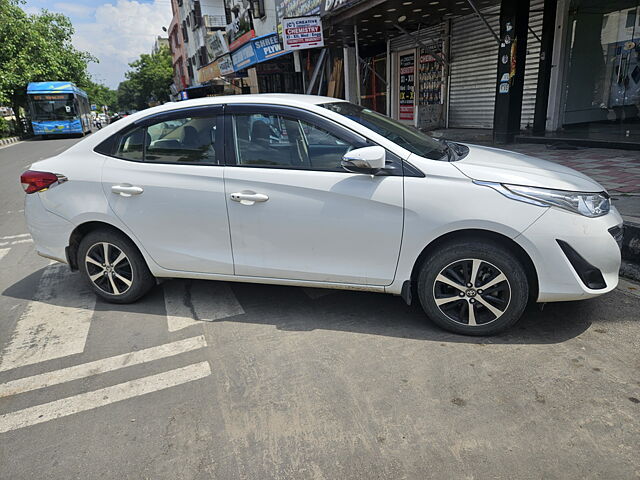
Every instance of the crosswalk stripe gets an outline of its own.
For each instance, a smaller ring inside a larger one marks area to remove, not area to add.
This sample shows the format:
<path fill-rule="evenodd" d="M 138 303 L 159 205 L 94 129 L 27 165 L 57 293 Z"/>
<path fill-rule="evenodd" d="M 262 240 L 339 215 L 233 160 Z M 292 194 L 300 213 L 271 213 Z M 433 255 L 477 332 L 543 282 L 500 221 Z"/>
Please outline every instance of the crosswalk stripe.
<path fill-rule="evenodd" d="M 27 306 L 25 311 L 17 322 L 16 329 L 0 361 L 0 371 L 3 371 L 83 352 L 96 300 L 95 295 L 84 287 L 79 287 L 78 278 L 64 264 L 53 264 L 46 267 L 38 285 L 34 298 Z"/>
<path fill-rule="evenodd" d="M 164 284 L 164 296 L 167 315 L 168 329 L 171 332 L 183 329 L 196 324 L 200 321 L 213 321 L 245 313 L 229 286 L 225 282 L 195 281 L 191 282 L 176 280 Z"/>
<path fill-rule="evenodd" d="M 10 250 L 9 248 L 0 248 L 0 260 L 2 260 Z"/>
<path fill-rule="evenodd" d="M 19 238 L 30 237 L 30 234 L 17 234 L 19 235 L 14 235 L 4 236 L 0 237 L 0 240 L 10 240 Z"/>
<path fill-rule="evenodd" d="M 177 355 L 186 352 L 206 347 L 206 341 L 204 336 L 198 336 L 158 346 L 90 362 L 32 376 L 18 379 L 0 385 L 0 398 L 18 394 L 37 389 L 99 374 L 123 368 Z"/>
<path fill-rule="evenodd" d="M 173 387 L 203 378 L 211 374 L 209 363 L 205 361 L 165 372 L 129 381 L 97 390 L 84 393 L 9 413 L 0 415 L 0 433 L 6 432 L 38 424 L 111 404 L 120 401 Z"/>

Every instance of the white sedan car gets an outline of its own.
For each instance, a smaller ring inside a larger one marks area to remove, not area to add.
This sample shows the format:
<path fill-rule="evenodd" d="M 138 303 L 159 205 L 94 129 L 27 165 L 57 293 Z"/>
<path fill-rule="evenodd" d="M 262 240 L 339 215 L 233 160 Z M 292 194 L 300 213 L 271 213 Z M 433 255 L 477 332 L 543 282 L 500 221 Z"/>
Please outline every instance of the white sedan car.
<path fill-rule="evenodd" d="M 491 148 L 440 141 L 365 108 L 335 98 L 295 95 L 238 95 L 167 104 L 136 113 L 96 133 L 57 156 L 35 163 L 20 177 L 26 194 L 25 215 L 39 255 L 70 264 L 100 297 L 116 303 L 133 302 L 151 289 L 158 278 L 172 277 L 363 290 L 401 295 L 409 303 L 417 296 L 428 318 L 443 328 L 463 334 L 490 335 L 513 325 L 521 316 L 528 301 L 547 302 L 586 299 L 616 288 L 620 261 L 621 218 L 603 187 L 582 173 L 543 160 Z"/>

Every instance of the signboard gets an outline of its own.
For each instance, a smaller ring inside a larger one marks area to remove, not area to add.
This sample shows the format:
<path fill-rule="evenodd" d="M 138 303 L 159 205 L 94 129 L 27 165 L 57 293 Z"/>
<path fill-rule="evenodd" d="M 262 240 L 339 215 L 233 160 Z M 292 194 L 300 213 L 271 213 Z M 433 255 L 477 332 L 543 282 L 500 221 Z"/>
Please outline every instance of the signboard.
<path fill-rule="evenodd" d="M 283 41 L 285 50 L 296 50 L 312 48 L 323 47 L 324 43 L 322 27 L 322 23 L 319 16 L 312 16 L 308 17 L 300 17 L 283 19 L 282 23 L 283 29 Z"/>
<path fill-rule="evenodd" d="M 231 53 L 231 57 L 233 64 L 234 70 L 240 70 L 248 67 L 258 62 L 252 43 L 248 43 Z"/>
<path fill-rule="evenodd" d="M 276 57 L 284 53 L 279 41 L 277 33 L 272 33 L 252 40 L 257 61 L 260 62 Z"/>
<path fill-rule="evenodd" d="M 66 94 L 51 94 L 47 95 L 34 95 L 32 96 L 33 100 L 66 100 L 70 98 L 70 95 Z"/>
<path fill-rule="evenodd" d="M 324 0 L 280 0 L 276 5 L 277 18 L 281 20 L 288 17 L 295 17 L 320 14 L 321 6 Z"/>
<path fill-rule="evenodd" d="M 415 68 L 415 56 L 413 52 L 408 54 L 400 54 L 399 59 L 399 120 L 410 121 L 414 121 L 414 90 Z"/>
<path fill-rule="evenodd" d="M 247 42 L 256 35 L 253 27 L 249 1 L 248 3 L 242 0 L 226 0 L 227 7 L 231 13 L 232 19 L 231 23 L 226 27 L 226 31 L 229 42 L 229 49 L 234 50 Z"/>
<path fill-rule="evenodd" d="M 97 105 L 95 104 L 91 104 L 90 107 L 91 111 L 96 111 L 97 109 Z"/>
<path fill-rule="evenodd" d="M 217 60 L 218 67 L 220 71 L 221 75 L 229 75 L 234 73 L 234 69 L 231 57 L 229 54 L 225 54 Z"/>
<path fill-rule="evenodd" d="M 217 62 L 212 62 L 198 70 L 198 79 L 199 83 L 204 83 L 209 82 L 219 77 L 220 77 L 220 70 Z"/>
<path fill-rule="evenodd" d="M 209 56 L 214 59 L 215 59 L 229 52 L 226 40 L 222 31 L 218 30 L 207 34 L 207 40 L 206 44 Z"/>

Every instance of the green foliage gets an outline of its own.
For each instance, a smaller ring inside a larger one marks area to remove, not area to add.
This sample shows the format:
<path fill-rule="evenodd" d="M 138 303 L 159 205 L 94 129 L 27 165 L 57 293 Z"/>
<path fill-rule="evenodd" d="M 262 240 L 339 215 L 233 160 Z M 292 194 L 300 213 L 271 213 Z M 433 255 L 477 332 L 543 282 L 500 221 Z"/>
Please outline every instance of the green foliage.
<path fill-rule="evenodd" d="M 20 7 L 24 0 L 0 0 L 0 104 L 8 104 L 14 107 L 14 111 L 18 112 L 20 106 L 26 106 L 26 90 L 28 82 L 39 81 L 72 81 L 80 86 L 87 85 L 90 81 L 87 71 L 87 63 L 96 59 L 86 52 L 77 51 L 70 42 L 74 31 L 70 20 L 64 15 L 43 10 L 40 14 L 28 15 Z"/>
<path fill-rule="evenodd" d="M 150 103 L 169 101 L 170 89 L 173 73 L 170 53 L 168 47 L 162 47 L 156 54 L 142 54 L 139 59 L 129 64 L 131 69 L 125 75 L 127 79 L 119 84 L 117 94 L 118 104 L 122 110 L 140 110 L 148 107 Z"/>
<path fill-rule="evenodd" d="M 90 104 L 96 104 L 99 111 L 105 104 L 109 109 L 109 111 L 118 111 L 117 95 L 117 91 L 110 89 L 104 85 L 95 82 L 89 79 L 85 84 L 79 86 L 85 90 L 88 96 Z"/>
<path fill-rule="evenodd" d="M 16 132 L 15 126 L 15 122 L 10 121 L 0 116 L 0 138 L 13 136 Z"/>

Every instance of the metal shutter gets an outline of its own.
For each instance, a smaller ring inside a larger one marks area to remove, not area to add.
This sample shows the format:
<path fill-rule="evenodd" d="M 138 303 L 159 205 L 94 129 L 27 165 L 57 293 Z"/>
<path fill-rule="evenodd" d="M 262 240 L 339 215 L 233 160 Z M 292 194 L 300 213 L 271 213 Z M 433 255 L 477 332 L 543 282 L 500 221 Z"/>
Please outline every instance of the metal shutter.
<path fill-rule="evenodd" d="M 449 128 L 493 128 L 493 121 L 498 53 L 498 46 L 494 38 L 477 15 L 474 14 L 452 20 L 451 34 L 450 67 L 451 74 L 449 96 Z M 529 31 L 528 40 L 528 52 L 526 61 L 522 116 L 521 123 L 522 127 L 533 122 L 540 44 Z M 531 0 L 530 26 L 539 37 L 541 33 L 543 0 Z M 482 11 L 494 31 L 499 33 L 499 7 L 493 7 Z"/>
<path fill-rule="evenodd" d="M 418 48 L 414 39 L 418 38 L 423 43 L 430 47 L 437 45 L 438 40 L 442 38 L 444 27 L 441 23 L 437 25 L 431 26 L 423 29 L 418 32 L 411 32 L 415 35 L 411 37 L 404 35 L 391 39 L 390 45 L 391 51 L 400 51 L 414 48 Z"/>

